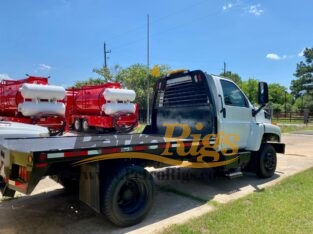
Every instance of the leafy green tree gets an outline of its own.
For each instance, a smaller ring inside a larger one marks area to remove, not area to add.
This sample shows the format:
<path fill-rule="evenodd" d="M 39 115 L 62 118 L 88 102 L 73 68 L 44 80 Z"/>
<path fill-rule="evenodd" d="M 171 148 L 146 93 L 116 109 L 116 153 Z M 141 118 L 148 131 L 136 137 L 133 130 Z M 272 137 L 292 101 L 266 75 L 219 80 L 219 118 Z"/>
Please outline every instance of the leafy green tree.
<path fill-rule="evenodd" d="M 311 87 L 305 85 L 308 84 L 313 83 L 313 48 L 306 48 L 304 51 L 303 56 L 305 57 L 305 61 L 302 61 L 299 63 L 297 65 L 296 71 L 294 75 L 298 78 L 294 80 L 292 80 L 290 89 L 291 89 L 293 95 L 297 97 L 298 96 L 300 91 L 303 90 L 311 91 L 313 89 L 312 85 Z"/>
<path fill-rule="evenodd" d="M 242 89 L 243 91 L 246 95 L 252 104 L 257 104 L 258 102 L 257 98 L 258 92 L 258 80 L 257 80 L 253 78 L 250 78 L 246 81 L 242 82 Z"/>
<path fill-rule="evenodd" d="M 117 75 L 124 69 L 121 66 L 117 65 L 113 66 L 115 67 L 110 68 L 106 67 L 98 68 L 94 68 L 92 71 L 97 74 L 99 79 L 103 79 L 105 84 L 106 81 L 107 82 L 119 82 L 119 80 L 117 80 Z"/>
<path fill-rule="evenodd" d="M 149 76 L 149 85 L 150 83 L 149 92 L 149 93 L 150 100 L 153 92 L 153 86 L 156 81 L 159 77 L 155 77 L 151 75 L 151 70 L 149 70 L 149 74 L 148 73 L 147 75 L 147 69 L 146 65 L 140 64 L 135 64 L 125 69 L 123 69 L 116 75 L 116 80 L 120 81 L 123 85 L 125 87 L 129 89 L 133 89 L 136 93 L 136 102 L 139 103 L 141 109 L 145 109 L 147 106 L 147 94 L 148 96 L 147 87 L 147 82 L 148 74 Z M 169 71 L 169 67 L 166 65 L 161 65 L 159 66 L 160 70 L 160 76 L 164 75 Z"/>
<path fill-rule="evenodd" d="M 287 103 L 291 103 L 292 99 L 292 95 L 287 92 L 287 88 L 277 83 L 272 83 L 268 85 L 269 87 L 269 99 L 272 103 L 281 104 L 281 105 Z"/>
<path fill-rule="evenodd" d="M 98 77 L 96 78 L 89 78 L 88 80 L 80 81 L 76 81 L 74 87 L 81 87 L 87 85 L 95 85 L 102 84 L 108 82 L 119 82 L 116 79 L 117 74 L 123 69 L 118 65 L 116 65 L 112 68 L 103 67 L 101 68 L 93 68 L 93 70 L 92 71 L 97 74 Z"/>
<path fill-rule="evenodd" d="M 273 112 L 275 113 L 279 113 L 283 112 L 284 109 L 282 105 L 280 104 L 273 103 L 272 106 Z"/>
<path fill-rule="evenodd" d="M 141 109 L 145 109 L 147 106 L 147 94 L 148 96 L 147 87 L 147 78 L 149 74 L 150 84 L 149 92 L 150 98 L 152 95 L 154 82 L 160 77 L 155 77 L 151 75 L 151 68 L 148 72 L 146 65 L 140 64 L 135 64 L 126 68 L 123 68 L 116 64 L 113 68 L 94 68 L 93 72 L 97 74 L 98 78 L 90 78 L 84 81 L 78 81 L 75 83 L 75 87 L 81 87 L 85 85 L 93 85 L 102 84 L 108 82 L 120 82 L 124 88 L 133 89 L 136 93 L 136 102 L 139 103 Z M 170 70 L 169 66 L 165 65 L 161 65 L 157 67 L 159 67 L 160 71 L 160 76 L 164 75 Z"/>
<path fill-rule="evenodd" d="M 87 85 L 94 85 L 103 84 L 104 82 L 104 80 L 100 78 L 89 78 L 88 80 L 82 81 L 76 81 L 74 87 L 78 87 L 77 88 Z"/>
<path fill-rule="evenodd" d="M 313 113 L 313 98 L 311 94 L 305 94 L 301 96 L 300 96 L 295 100 L 293 105 L 292 108 L 293 111 L 303 111 L 305 109 L 309 109 L 311 113 L 312 111 Z"/>

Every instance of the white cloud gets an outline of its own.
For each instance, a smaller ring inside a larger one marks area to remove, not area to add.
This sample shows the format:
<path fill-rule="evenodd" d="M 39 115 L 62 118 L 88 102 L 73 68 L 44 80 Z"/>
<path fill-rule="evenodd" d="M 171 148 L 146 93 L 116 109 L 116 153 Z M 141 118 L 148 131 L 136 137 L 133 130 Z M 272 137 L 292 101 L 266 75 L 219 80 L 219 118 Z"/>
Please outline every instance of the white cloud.
<path fill-rule="evenodd" d="M 299 57 L 301 57 L 305 54 L 304 53 L 305 48 L 301 50 L 298 54 Z"/>
<path fill-rule="evenodd" d="M 256 16 L 260 16 L 264 11 L 261 7 L 261 5 L 259 4 L 255 5 L 251 5 L 247 8 L 249 9 L 247 10 L 249 14 L 252 14 Z"/>
<path fill-rule="evenodd" d="M 284 60 L 288 58 L 291 58 L 292 56 L 283 55 L 281 56 L 275 53 L 269 53 L 266 55 L 266 59 L 267 58 L 271 60 Z"/>
<path fill-rule="evenodd" d="M 12 80 L 12 78 L 7 74 L 6 73 L 2 73 L 1 75 L 0 73 L 0 80 Z"/>
<path fill-rule="evenodd" d="M 42 70 L 47 70 L 45 71 L 51 70 L 52 67 L 48 65 L 44 64 L 39 64 L 39 69 Z"/>
<path fill-rule="evenodd" d="M 268 53 L 266 56 L 266 58 L 273 60 L 280 60 L 281 59 L 280 56 L 274 53 Z"/>
<path fill-rule="evenodd" d="M 222 10 L 225 11 L 230 9 L 234 6 L 233 5 L 232 3 L 228 3 L 228 4 L 222 6 Z"/>

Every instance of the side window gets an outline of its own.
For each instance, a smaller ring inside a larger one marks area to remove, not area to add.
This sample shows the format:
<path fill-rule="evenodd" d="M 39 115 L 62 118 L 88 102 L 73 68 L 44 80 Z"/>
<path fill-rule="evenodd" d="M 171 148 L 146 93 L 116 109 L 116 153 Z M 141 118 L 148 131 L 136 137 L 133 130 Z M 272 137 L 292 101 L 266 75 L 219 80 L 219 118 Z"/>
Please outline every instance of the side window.
<path fill-rule="evenodd" d="M 233 83 L 226 80 L 221 80 L 222 90 L 223 88 L 224 100 L 225 104 L 228 105 L 242 107 L 248 107 L 248 103 L 245 97 L 238 87 L 234 84 Z"/>

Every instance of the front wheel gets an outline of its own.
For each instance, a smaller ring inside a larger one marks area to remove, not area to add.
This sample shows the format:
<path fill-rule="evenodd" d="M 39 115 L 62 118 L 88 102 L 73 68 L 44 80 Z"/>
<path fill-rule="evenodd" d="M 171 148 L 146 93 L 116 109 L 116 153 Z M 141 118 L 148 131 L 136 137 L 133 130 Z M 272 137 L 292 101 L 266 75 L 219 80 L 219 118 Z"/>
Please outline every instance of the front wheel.
<path fill-rule="evenodd" d="M 275 172 L 277 164 L 277 160 L 276 151 L 272 145 L 270 144 L 262 144 L 259 153 L 258 151 L 257 163 L 256 174 L 261 178 L 268 178 L 273 176 Z"/>
<path fill-rule="evenodd" d="M 130 226 L 139 223 L 147 214 L 152 207 L 154 196 L 154 186 L 152 177 L 144 168 L 136 166 L 127 166 L 116 171 L 116 173 L 112 173 L 114 176 L 105 176 L 108 178 L 104 182 L 102 197 L 102 213 L 105 214 L 110 221 L 119 226 Z"/>

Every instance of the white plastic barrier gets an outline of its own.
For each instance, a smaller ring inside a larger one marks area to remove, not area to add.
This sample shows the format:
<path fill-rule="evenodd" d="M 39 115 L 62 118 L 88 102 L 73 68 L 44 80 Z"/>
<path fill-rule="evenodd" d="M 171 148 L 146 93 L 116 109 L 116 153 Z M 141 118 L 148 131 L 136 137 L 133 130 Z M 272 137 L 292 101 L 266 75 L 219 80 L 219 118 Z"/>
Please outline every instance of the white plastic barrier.
<path fill-rule="evenodd" d="M 109 88 L 105 89 L 103 93 L 104 97 L 107 101 L 134 101 L 136 97 L 136 94 L 134 90 L 120 89 Z"/>
<path fill-rule="evenodd" d="M 132 114 L 136 112 L 136 108 L 135 104 L 131 103 L 107 103 L 102 106 L 102 110 L 104 111 L 106 115 L 112 115 L 116 113 L 132 113 Z"/>
<path fill-rule="evenodd" d="M 25 116 L 33 116 L 42 113 L 50 113 L 52 114 L 64 116 L 65 112 L 65 107 L 64 103 L 58 103 L 60 102 L 55 103 L 49 102 L 37 102 L 39 103 L 31 102 L 23 102 L 25 103 L 20 103 L 18 106 L 18 111 L 22 113 Z"/>
<path fill-rule="evenodd" d="M 64 99 L 66 92 L 64 87 L 51 85 L 46 85 L 32 84 L 24 83 L 20 88 L 19 90 L 24 98 L 37 99 L 37 98 L 42 99 L 53 99 L 60 100 Z"/>

